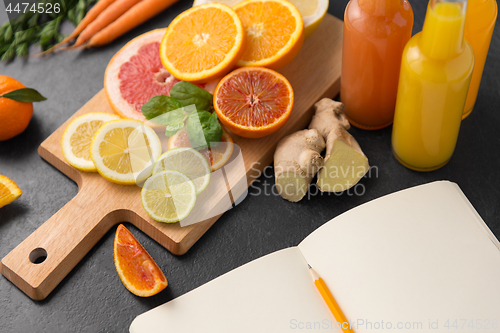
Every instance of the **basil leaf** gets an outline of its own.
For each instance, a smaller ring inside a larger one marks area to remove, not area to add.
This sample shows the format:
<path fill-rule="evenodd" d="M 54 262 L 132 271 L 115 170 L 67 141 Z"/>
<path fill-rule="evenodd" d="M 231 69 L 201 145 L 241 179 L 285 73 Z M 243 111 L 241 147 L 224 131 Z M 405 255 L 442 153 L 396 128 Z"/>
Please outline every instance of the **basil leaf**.
<path fill-rule="evenodd" d="M 208 125 L 204 130 L 205 137 L 210 146 L 214 147 L 219 146 L 220 143 L 222 138 L 223 132 L 222 127 L 215 112 L 213 112 L 210 117 L 209 122 L 208 120 Z"/>
<path fill-rule="evenodd" d="M 222 128 L 215 113 L 212 114 L 206 111 L 200 111 L 191 114 L 188 119 L 186 124 L 186 128 L 189 138 L 192 147 L 196 149 L 210 148 L 211 145 L 215 146 L 219 144 L 222 137 Z"/>
<path fill-rule="evenodd" d="M 184 81 L 180 81 L 173 86 L 170 92 L 170 96 L 176 98 L 183 106 L 196 105 L 196 110 L 211 110 L 213 107 L 213 95 L 201 88 L 189 82 Z"/>
<path fill-rule="evenodd" d="M 184 122 L 179 122 L 181 123 L 176 123 L 169 125 L 167 125 L 165 133 L 166 136 L 170 137 L 174 135 L 180 130 L 183 128 L 184 128 Z"/>
<path fill-rule="evenodd" d="M 153 97 L 146 103 L 141 107 L 141 110 L 146 119 L 151 120 L 165 113 L 182 108 L 183 105 L 176 99 L 165 95 L 159 95 Z"/>
<path fill-rule="evenodd" d="M 184 123 L 188 116 L 184 112 L 183 108 L 181 108 L 161 115 L 150 120 L 158 124 L 166 125 L 166 129 L 165 136 L 173 136 L 179 130 L 184 127 Z"/>
<path fill-rule="evenodd" d="M 15 90 L 5 94 L 1 96 L 0 97 L 8 98 L 16 101 L 23 102 L 38 102 L 46 100 L 46 98 L 39 93 L 39 92 L 34 89 L 30 88 L 20 88 L 22 89 Z"/>

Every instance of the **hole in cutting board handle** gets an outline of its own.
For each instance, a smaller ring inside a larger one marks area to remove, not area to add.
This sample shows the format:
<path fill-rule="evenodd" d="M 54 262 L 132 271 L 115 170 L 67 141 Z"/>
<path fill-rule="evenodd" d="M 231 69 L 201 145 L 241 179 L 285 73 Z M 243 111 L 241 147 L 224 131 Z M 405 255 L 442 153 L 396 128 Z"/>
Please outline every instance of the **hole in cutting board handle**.
<path fill-rule="evenodd" d="M 41 248 L 36 248 L 30 253 L 29 258 L 30 261 L 35 264 L 39 264 L 44 262 L 46 260 L 47 256 L 47 252 L 45 249 Z"/>

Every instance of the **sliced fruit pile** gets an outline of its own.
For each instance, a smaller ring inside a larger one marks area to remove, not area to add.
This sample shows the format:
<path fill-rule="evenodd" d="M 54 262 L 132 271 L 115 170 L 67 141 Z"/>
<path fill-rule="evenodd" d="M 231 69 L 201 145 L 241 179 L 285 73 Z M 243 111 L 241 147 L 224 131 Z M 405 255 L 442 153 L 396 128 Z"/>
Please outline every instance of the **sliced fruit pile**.
<path fill-rule="evenodd" d="M 172 223 L 177 222 L 187 217 L 195 205 L 197 196 L 203 192 L 209 185 L 211 169 L 205 157 L 196 150 L 191 148 L 180 148 L 172 149 L 163 154 L 157 162 L 153 170 L 153 175 L 145 183 L 141 192 L 142 203 L 145 210 L 154 220 L 161 222 Z"/>
<path fill-rule="evenodd" d="M 149 254 L 131 233 L 121 223 L 116 230 L 114 245 L 114 261 L 117 272 L 123 284 L 129 291 L 138 296 L 147 297 L 157 294 L 167 287 L 168 282 L 165 276 L 158 266 Z"/>
<path fill-rule="evenodd" d="M 209 3 L 191 8 L 178 16 L 170 25 L 162 41 L 160 51 L 161 59 L 165 67 L 170 72 L 176 77 L 191 82 L 203 82 L 223 76 L 237 63 L 238 66 L 263 66 L 278 69 L 289 63 L 298 54 L 304 39 L 304 27 L 301 15 L 297 8 L 287 0 L 247 0 L 237 4 L 233 8 L 219 3 Z"/>
<path fill-rule="evenodd" d="M 116 113 L 122 117 L 144 121 L 146 120 L 141 111 L 141 107 L 153 97 L 159 95 L 169 95 L 172 87 L 181 80 L 176 78 L 162 65 L 160 57 L 160 43 L 167 29 L 157 29 L 137 37 L 128 43 L 119 51 L 115 54 L 109 63 L 105 71 L 104 86 L 106 94 L 111 106 Z M 218 81 L 201 84 L 199 86 L 212 93 Z"/>
<path fill-rule="evenodd" d="M 162 150 L 161 143 L 154 130 L 142 122 L 129 119 L 122 119 L 115 115 L 107 113 L 88 113 L 73 120 L 66 128 L 61 139 L 61 146 L 63 155 L 70 165 L 82 171 L 89 172 L 98 172 L 106 179 L 115 183 L 127 185 L 139 184 L 151 174 L 154 164 L 161 154 Z"/>
<path fill-rule="evenodd" d="M 61 146 L 64 158 L 75 168 L 86 172 L 98 172 L 90 156 L 90 148 L 91 142 L 95 134 L 102 124 L 109 121 L 121 119 L 117 116 L 109 113 L 88 113 L 73 120 L 67 127 L 62 135 Z"/>
<path fill-rule="evenodd" d="M 329 2 L 328 0 L 288 0 L 295 5 L 300 12 L 302 16 L 304 23 L 304 29 L 306 38 L 312 34 L 317 28 L 323 19 L 326 13 L 328 8 Z M 241 0 L 194 0 L 193 6 L 196 6 L 212 2 L 216 2 L 223 3 L 231 7 L 243 1 Z"/>
<path fill-rule="evenodd" d="M 0 208 L 9 204 L 20 197 L 22 193 L 21 189 L 18 187 L 16 183 L 7 177 L 0 175 Z"/>

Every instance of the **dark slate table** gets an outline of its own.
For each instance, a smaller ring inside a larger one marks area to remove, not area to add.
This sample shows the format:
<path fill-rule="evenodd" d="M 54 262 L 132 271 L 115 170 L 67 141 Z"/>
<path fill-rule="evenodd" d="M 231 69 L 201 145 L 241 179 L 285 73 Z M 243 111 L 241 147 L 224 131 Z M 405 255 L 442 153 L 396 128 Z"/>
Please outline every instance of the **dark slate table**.
<path fill-rule="evenodd" d="M 0 280 L 0 332 L 126 332 L 134 317 L 187 292 L 243 264 L 277 250 L 296 245 L 310 233 L 330 219 L 365 202 L 407 187 L 443 179 L 457 182 L 496 236 L 500 238 L 500 179 L 498 173 L 500 166 L 500 78 L 500 30 L 496 27 L 476 107 L 471 115 L 463 121 L 455 153 L 448 165 L 432 173 L 419 173 L 408 170 L 398 163 L 391 153 L 390 128 L 373 132 L 351 129 L 372 164 L 379 170 L 361 182 L 364 195 L 316 195 L 299 203 L 288 203 L 276 195 L 264 195 L 271 192 L 274 182 L 272 170 L 268 170 L 250 189 L 250 194 L 242 204 L 227 213 L 183 256 L 175 256 L 131 225 L 126 225 L 150 253 L 170 280 L 168 288 L 156 296 L 146 299 L 137 297 L 128 292 L 120 281 L 113 264 L 113 239 L 116 228 L 112 228 L 44 301 L 33 301 L 2 276 Z M 36 104 L 33 118 L 28 128 L 22 135 L 0 144 L 0 173 L 16 181 L 24 193 L 18 201 L 0 210 L 0 259 L 6 255 L 74 196 L 77 192 L 77 185 L 37 155 L 37 146 L 102 88 L 104 71 L 109 60 L 128 40 L 154 28 L 166 27 L 173 18 L 191 5 L 191 0 L 182 0 L 163 13 L 104 48 L 79 52 L 61 53 L 46 59 L 31 58 L 27 60 L 17 59 L 13 63 L 0 65 L 0 73 L 14 77 L 30 87 L 38 88 L 49 100 Z M 415 23 L 414 32 L 420 31 L 424 20 L 426 1 L 414 0 Z M 342 19 L 347 0 L 331 1 L 329 12 Z M 0 23 L 6 20 L 6 11 L 1 6 Z"/>

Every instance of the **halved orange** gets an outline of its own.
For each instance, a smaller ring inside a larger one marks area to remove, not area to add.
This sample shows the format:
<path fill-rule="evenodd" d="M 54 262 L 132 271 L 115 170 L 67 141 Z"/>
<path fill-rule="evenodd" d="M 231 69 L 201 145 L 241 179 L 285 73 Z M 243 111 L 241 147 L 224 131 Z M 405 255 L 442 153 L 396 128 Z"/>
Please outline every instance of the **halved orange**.
<path fill-rule="evenodd" d="M 287 121 L 293 108 L 294 100 L 294 93 L 291 85 L 284 76 L 270 69 L 257 67 L 245 67 L 234 71 L 220 81 L 214 93 L 214 107 L 220 121 L 232 132 L 243 137 L 252 138 L 260 138 L 279 130 Z"/>
<path fill-rule="evenodd" d="M 246 37 L 246 45 L 244 54 L 237 64 L 239 67 L 248 66 L 260 66 L 275 69 L 280 69 L 292 61 L 299 52 L 302 46 L 305 36 L 303 19 L 298 9 L 290 2 L 286 0 L 247 0 L 233 6 L 244 26 Z"/>
<path fill-rule="evenodd" d="M 223 127 L 223 134 L 221 140 L 221 144 L 218 146 L 203 149 L 199 151 L 208 161 L 212 171 L 219 169 L 221 167 L 228 161 L 232 154 L 233 150 L 233 140 Z M 187 132 L 185 129 L 180 129 L 176 134 L 169 138 L 168 143 L 168 150 L 183 147 L 191 147 L 191 146 Z"/>
<path fill-rule="evenodd" d="M 114 242 L 114 261 L 117 272 L 123 284 L 129 291 L 138 296 L 145 297 L 153 296 L 167 287 L 168 283 L 166 278 L 163 273 L 149 254 L 129 231 L 121 223 L 117 229 Z"/>
<path fill-rule="evenodd" d="M 19 198 L 22 194 L 22 192 L 15 182 L 10 179 L 9 178 L 2 175 L 0 175 L 0 208 L 10 203 Z"/>
<path fill-rule="evenodd" d="M 231 70 L 242 55 L 244 50 L 244 32 L 242 23 L 233 9 L 226 5 L 218 3 L 210 3 L 205 5 L 194 7 L 182 13 L 174 19 L 168 28 L 160 46 L 160 55 L 162 63 L 171 74 L 181 80 L 193 82 L 204 82 L 221 77 Z"/>

